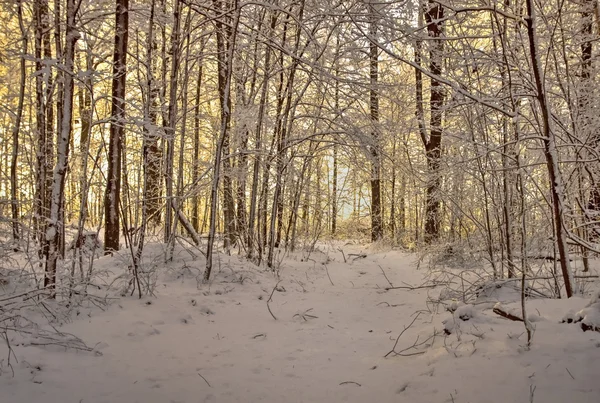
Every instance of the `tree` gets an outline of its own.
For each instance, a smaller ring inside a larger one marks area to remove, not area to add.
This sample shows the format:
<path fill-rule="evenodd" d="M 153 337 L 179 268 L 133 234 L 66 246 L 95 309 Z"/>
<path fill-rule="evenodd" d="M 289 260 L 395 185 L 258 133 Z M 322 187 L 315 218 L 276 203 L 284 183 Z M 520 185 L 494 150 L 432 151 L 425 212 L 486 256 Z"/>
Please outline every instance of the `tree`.
<path fill-rule="evenodd" d="M 108 155 L 108 164 L 107 183 L 105 195 L 105 252 L 115 251 L 119 250 L 120 229 L 119 216 L 121 197 L 121 169 L 122 147 L 125 124 L 125 105 L 127 68 L 126 63 L 127 55 L 129 13 L 129 0 L 116 0 L 116 7 L 115 38 L 114 44 L 111 113 L 109 146 Z"/>
<path fill-rule="evenodd" d="M 212 270 L 212 258 L 216 231 L 217 209 L 217 195 L 220 181 L 221 165 L 228 156 L 229 136 L 231 113 L 231 87 L 234 52 L 240 14 L 237 0 L 233 0 L 226 4 L 227 8 L 223 7 L 222 0 L 213 0 L 217 11 L 223 12 L 227 10 L 234 13 L 233 21 L 227 24 L 217 18 L 215 23 L 217 31 L 217 47 L 219 52 L 218 65 L 218 81 L 219 97 L 221 110 L 220 131 L 215 152 L 210 200 L 210 218 L 208 242 L 206 257 L 207 261 L 204 276 L 204 281 L 208 281 Z M 224 186 L 224 209 L 226 232 L 226 248 L 230 245 L 233 235 L 234 228 L 233 203 L 233 195 L 229 181 Z"/>
<path fill-rule="evenodd" d="M 430 94 L 430 122 L 429 137 L 426 133 L 422 121 L 424 117 L 422 109 L 417 112 L 420 120 L 420 132 L 427 160 L 428 174 L 425 206 L 425 240 L 429 243 L 437 239 L 440 232 L 440 197 L 439 193 L 441 184 L 440 170 L 442 151 L 444 92 L 443 84 L 438 79 L 442 73 L 444 45 L 443 32 L 444 8 L 440 3 L 430 0 L 423 8 L 430 46 L 429 56 L 430 60 L 429 69 L 431 73 Z M 417 94 L 417 105 L 422 105 L 422 96 Z M 417 93 L 419 90 L 420 70 L 417 74 Z"/>
<path fill-rule="evenodd" d="M 76 16 L 77 0 L 67 0 L 66 7 L 66 42 L 64 60 L 63 106 L 62 117 L 56 152 L 57 159 L 53 174 L 52 188 L 50 206 L 50 217 L 45 236 L 46 247 L 45 252 L 46 266 L 45 271 L 44 286 L 51 290 L 51 296 L 55 298 L 55 291 L 57 264 L 60 252 L 60 242 L 59 230 L 64 225 L 60 221 L 60 213 L 64 200 L 65 181 L 68 167 L 69 150 L 72 126 L 74 83 L 74 62 L 75 46 L 79 36 L 76 25 Z"/>
<path fill-rule="evenodd" d="M 26 30 L 23 19 L 23 1 L 19 0 L 17 4 L 17 12 L 19 25 L 22 38 L 22 54 L 20 58 L 20 87 L 18 103 L 16 111 L 15 121 L 12 133 L 12 155 L 10 172 L 11 192 L 12 233 L 14 241 L 19 239 L 19 212 L 18 183 L 17 172 L 18 168 L 19 140 L 21 124 L 23 115 L 25 92 L 25 84 L 27 72 L 26 69 L 25 56 L 28 50 L 28 39 Z"/>
<path fill-rule="evenodd" d="M 379 50 L 376 43 L 377 35 L 378 13 L 374 5 L 371 1 L 369 4 L 369 35 L 370 39 L 369 44 L 370 86 L 369 85 L 370 97 L 370 118 L 373 126 L 371 135 L 372 137 L 372 144 L 370 145 L 371 171 L 371 240 L 374 242 L 380 240 L 383 236 L 383 224 L 381 200 L 381 148 L 377 124 L 379 120 L 379 101 L 377 85 L 378 83 L 378 54 Z"/>
<path fill-rule="evenodd" d="M 548 172 L 554 217 L 554 230 L 560 258 L 560 263 L 567 296 L 569 298 L 573 295 L 575 284 L 570 265 L 570 259 L 567 241 L 567 231 L 565 219 L 566 208 L 562 176 L 558 166 L 559 162 L 555 134 L 553 130 L 550 106 L 548 102 L 542 71 L 537 38 L 535 8 L 532 0 L 526 0 L 527 15 L 525 19 L 527 28 L 531 64 L 537 92 L 536 96 L 541 112 L 543 125 L 542 129 L 544 152 Z"/>

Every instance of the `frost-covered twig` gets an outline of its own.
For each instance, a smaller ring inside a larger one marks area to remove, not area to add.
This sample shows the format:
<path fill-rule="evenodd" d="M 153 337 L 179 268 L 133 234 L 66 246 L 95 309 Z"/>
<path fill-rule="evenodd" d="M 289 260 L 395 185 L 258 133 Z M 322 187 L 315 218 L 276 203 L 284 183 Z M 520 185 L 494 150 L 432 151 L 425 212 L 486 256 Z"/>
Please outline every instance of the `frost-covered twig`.
<path fill-rule="evenodd" d="M 426 339 L 419 342 L 419 336 L 412 345 L 401 350 L 395 351 L 399 341 L 402 336 L 415 322 L 419 317 L 422 312 L 419 311 L 415 316 L 409 325 L 405 326 L 405 327 L 397 337 L 393 347 L 388 353 L 384 355 L 384 359 L 393 354 L 396 356 L 404 356 L 404 357 L 417 355 L 424 354 L 426 351 L 421 351 L 409 353 L 405 352 L 424 345 L 436 337 L 439 333 L 434 330 L 433 334 Z"/>

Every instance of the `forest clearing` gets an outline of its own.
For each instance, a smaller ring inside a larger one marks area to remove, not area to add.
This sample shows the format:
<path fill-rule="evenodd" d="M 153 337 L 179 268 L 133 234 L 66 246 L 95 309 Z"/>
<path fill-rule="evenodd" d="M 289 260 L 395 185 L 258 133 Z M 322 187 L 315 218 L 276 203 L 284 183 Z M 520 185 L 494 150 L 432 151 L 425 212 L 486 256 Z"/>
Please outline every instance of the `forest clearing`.
<path fill-rule="evenodd" d="M 75 335 L 90 348 L 90 352 L 49 345 L 45 347 L 28 346 L 28 334 L 12 339 L 13 356 L 8 369 L 6 346 L 2 346 L 3 372 L 0 382 L 2 402 L 216 402 L 363 402 L 371 398 L 383 402 L 597 402 L 600 395 L 599 372 L 600 332 L 582 332 L 579 325 L 559 323 L 568 311 L 579 311 L 589 300 L 577 297 L 566 300 L 531 297 L 527 307 L 535 332 L 529 349 L 523 323 L 506 319 L 492 312 L 498 300 L 507 311 L 521 312 L 519 287 L 504 286 L 481 292 L 468 276 L 464 289 L 457 280 L 449 288 L 441 271 L 416 268 L 415 256 L 397 251 L 373 251 L 361 245 L 322 245 L 312 253 L 297 253 L 281 261 L 278 276 L 259 270 L 236 256 L 220 256 L 216 275 L 210 284 L 202 284 L 202 259 L 195 260 L 179 248 L 171 265 L 158 265 L 153 297 L 108 299 L 80 305 L 62 319 L 58 331 Z M 100 273 L 94 295 L 105 295 L 110 283 L 127 258 L 102 257 L 96 264 Z M 465 295 L 468 304 L 439 296 L 452 289 Z M 450 270 L 457 275 L 465 271 L 459 268 Z M 161 252 L 159 247 L 152 245 L 151 252 Z M 544 290 L 543 280 L 535 288 Z"/>

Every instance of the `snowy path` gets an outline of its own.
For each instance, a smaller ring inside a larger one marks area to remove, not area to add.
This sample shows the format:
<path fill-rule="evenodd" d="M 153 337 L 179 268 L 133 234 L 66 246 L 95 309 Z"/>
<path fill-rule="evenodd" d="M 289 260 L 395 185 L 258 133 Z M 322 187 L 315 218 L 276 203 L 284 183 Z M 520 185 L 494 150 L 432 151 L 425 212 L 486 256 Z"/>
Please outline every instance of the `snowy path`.
<path fill-rule="evenodd" d="M 411 256 L 392 252 L 370 255 L 351 264 L 342 263 L 341 255 L 327 265 L 333 286 L 326 275 L 325 266 L 315 262 L 286 261 L 282 271 L 281 292 L 275 291 L 270 306 L 277 321 L 268 312 L 266 302 L 276 282 L 271 275 L 244 270 L 237 259 L 223 263 L 235 272 L 250 277 L 243 284 L 217 281 L 209 290 L 198 290 L 193 279 L 164 281 L 157 290 L 158 298 L 120 301 L 106 312 L 94 311 L 91 317 L 77 320 L 64 328 L 88 341 L 99 341 L 103 356 L 25 348 L 15 378 L 0 377 L 0 403 L 25 403 L 37 401 L 48 403 L 89 402 L 123 403 L 202 402 L 364 402 L 374 399 L 383 402 L 529 402 L 532 388 L 536 402 L 600 402 L 600 337 L 550 320 L 538 323 L 538 333 L 546 326 L 566 332 L 563 338 L 551 331 L 553 338 L 538 337 L 531 352 L 519 352 L 522 341 L 506 336 L 523 332 L 518 324 L 494 317 L 486 325 L 483 338 L 466 337 L 461 341 L 450 335 L 446 348 L 440 343 L 420 356 L 382 358 L 392 347 L 396 337 L 411 321 L 415 311 L 425 309 L 427 290 L 381 290 L 388 285 L 378 266 L 382 266 L 393 283 L 420 283 L 422 274 L 414 269 Z M 443 316 L 421 315 L 399 342 L 402 347 L 410 346 L 418 333 L 426 338 L 436 328 L 441 331 Z"/>

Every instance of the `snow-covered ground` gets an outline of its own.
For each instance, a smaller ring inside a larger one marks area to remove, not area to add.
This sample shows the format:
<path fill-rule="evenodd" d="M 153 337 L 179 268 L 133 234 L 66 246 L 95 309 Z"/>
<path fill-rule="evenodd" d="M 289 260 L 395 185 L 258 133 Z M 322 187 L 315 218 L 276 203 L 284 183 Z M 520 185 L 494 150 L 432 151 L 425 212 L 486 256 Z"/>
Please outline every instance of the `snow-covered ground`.
<path fill-rule="evenodd" d="M 0 377 L 0 403 L 57 403 L 282 402 L 450 402 L 454 403 L 517 402 L 600 402 L 600 332 L 583 332 L 578 324 L 560 324 L 562 317 L 571 309 L 578 312 L 590 300 L 578 297 L 567 300 L 530 299 L 526 305 L 535 329 L 531 350 L 527 350 L 523 323 L 510 321 L 493 313 L 494 296 L 484 303 L 459 306 L 454 315 L 433 302 L 443 287 L 385 290 L 389 285 L 421 285 L 426 271 L 416 269 L 415 256 L 397 251 L 375 251 L 361 245 L 343 245 L 347 263 L 337 248 L 324 246 L 308 258 L 300 252 L 281 261 L 280 279 L 237 257 L 220 255 L 213 282 L 205 286 L 196 281 L 205 262 L 201 259 L 193 261 L 190 254 L 179 250 L 173 263 L 160 269 L 154 297 L 125 297 L 115 301 L 104 311 L 91 305 L 58 330 L 75 334 L 97 350 L 97 354 L 60 348 L 18 345 L 20 338 L 13 333 L 12 371 L 7 365 L 8 347 L 0 340 L 1 373 Z M 118 258 L 102 257 L 97 267 L 112 267 L 113 272 L 123 271 Z M 520 313 L 518 301 L 507 297 L 502 307 Z M 398 339 L 396 353 L 389 354 Z M 365 252 L 366 257 L 347 256 Z"/>

